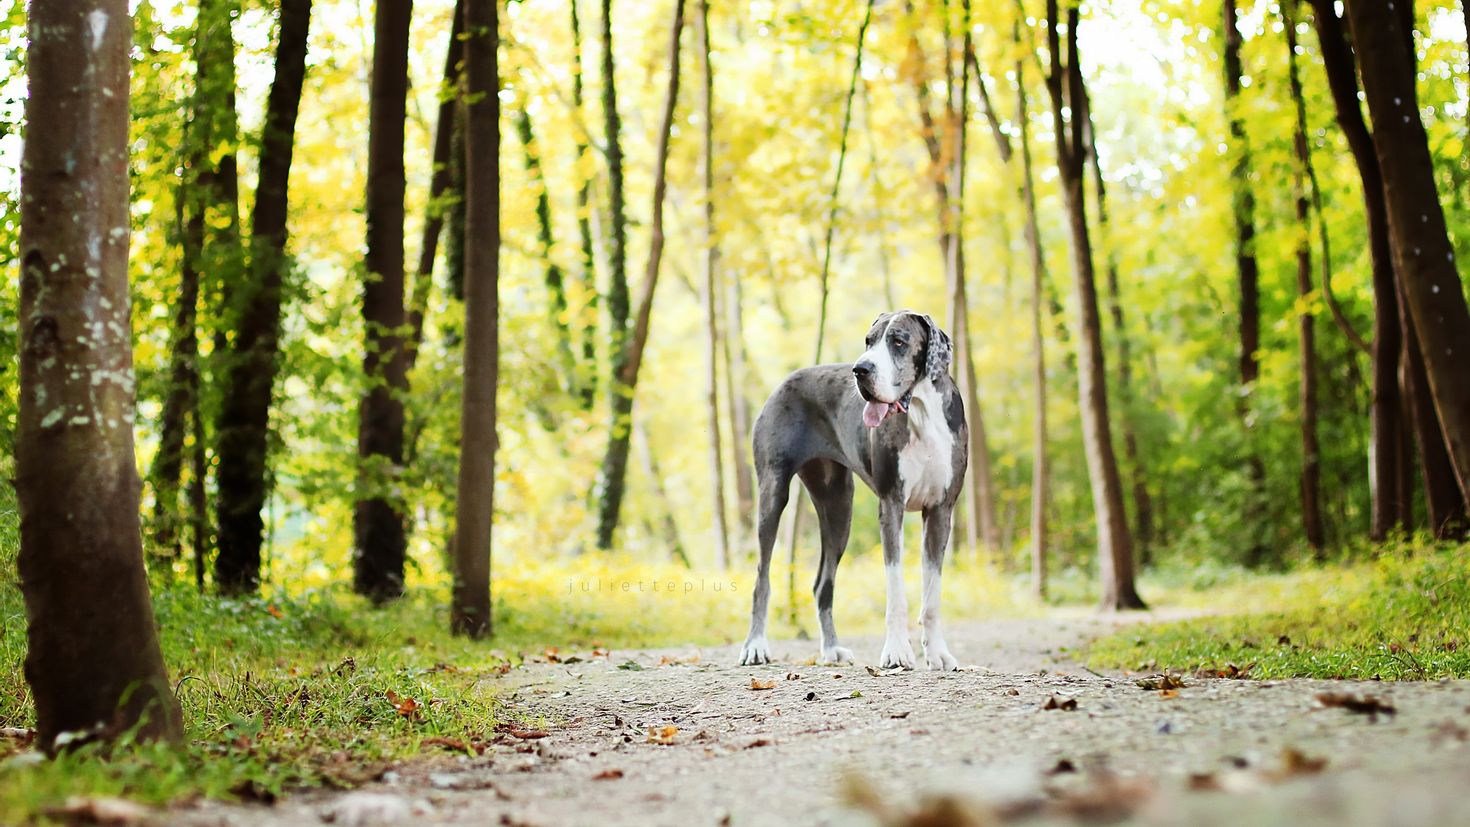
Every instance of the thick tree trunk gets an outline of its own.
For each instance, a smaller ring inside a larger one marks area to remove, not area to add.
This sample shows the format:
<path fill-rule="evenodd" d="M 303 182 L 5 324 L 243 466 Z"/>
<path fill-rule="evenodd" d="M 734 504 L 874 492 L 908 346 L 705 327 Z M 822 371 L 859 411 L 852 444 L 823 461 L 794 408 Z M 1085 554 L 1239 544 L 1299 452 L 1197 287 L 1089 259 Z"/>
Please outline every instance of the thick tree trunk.
<path fill-rule="evenodd" d="M 710 440 L 712 510 L 715 541 L 716 565 L 723 570 L 729 566 L 729 534 L 726 526 L 724 477 L 720 420 L 718 366 L 720 350 L 718 319 L 718 251 L 714 217 L 713 108 L 712 104 L 713 88 L 708 22 L 709 0 L 698 0 L 698 12 L 695 23 L 702 80 L 701 90 L 702 136 L 701 172 L 704 192 L 703 257 L 703 273 L 702 286 L 707 339 L 706 357 L 707 409 Z"/>
<path fill-rule="evenodd" d="M 1288 50 L 1288 86 L 1295 110 L 1294 146 L 1297 164 L 1293 172 L 1293 192 L 1298 229 L 1296 253 L 1297 265 L 1297 289 L 1301 310 L 1299 314 L 1299 355 L 1301 376 L 1299 390 L 1302 461 L 1300 477 L 1300 491 L 1304 536 L 1317 557 L 1322 558 L 1326 543 L 1320 499 L 1321 479 L 1321 463 L 1318 430 L 1317 360 L 1315 344 L 1315 319 L 1310 309 L 1313 290 L 1311 252 L 1311 204 L 1307 190 L 1307 179 L 1313 175 L 1306 123 L 1306 112 L 1296 53 L 1297 48 L 1296 23 L 1290 7 L 1293 0 L 1287 0 L 1280 9 Z M 1324 284 L 1331 275 L 1324 266 Z M 1328 252 L 1324 245 L 1322 255 L 1326 258 Z"/>
<path fill-rule="evenodd" d="M 135 409 L 128 280 L 129 202 L 128 161 L 129 55 L 132 29 L 126 0 L 49 0 L 30 7 L 27 63 L 31 91 L 26 103 L 28 134 L 46 139 L 25 141 L 22 159 L 20 325 L 20 374 L 15 483 L 22 526 L 18 566 L 27 614 L 28 647 L 24 669 L 35 702 L 38 746 L 54 753 L 58 734 L 79 731 L 110 740 L 129 732 L 144 740 L 180 737 L 180 708 L 172 693 L 159 646 L 142 555 L 133 432 Z"/>
<path fill-rule="evenodd" d="M 597 341 L 598 289 L 596 275 L 594 240 L 591 223 L 590 182 L 584 177 L 579 180 L 576 202 L 579 245 L 579 275 L 586 300 L 586 310 L 580 326 L 581 346 L 581 363 L 579 367 L 579 381 L 582 409 L 590 411 L 595 403 L 598 375 L 596 341 Z M 583 69 L 580 21 L 577 0 L 569 2 L 571 31 L 573 40 L 572 93 L 573 106 L 579 119 L 582 117 L 584 100 Z M 577 161 L 581 160 L 589 150 L 586 139 L 578 131 L 575 147 Z"/>
<path fill-rule="evenodd" d="M 1408 461 L 1399 454 L 1405 427 L 1398 373 L 1403 337 L 1382 179 L 1371 135 L 1361 113 L 1355 59 L 1332 0 L 1313 0 L 1314 18 L 1325 72 L 1334 102 L 1337 120 L 1353 153 L 1362 186 L 1373 272 L 1374 315 L 1370 466 L 1371 518 L 1370 538 L 1382 542 L 1396 527 L 1408 527 L 1413 498 L 1410 490 L 1401 486 L 1399 469 Z"/>
<path fill-rule="evenodd" d="M 463 11 L 464 0 L 456 0 L 446 56 L 441 92 L 443 96 L 437 114 L 432 153 L 429 198 L 420 245 L 419 258 L 408 300 L 409 341 L 406 347 L 406 372 L 411 372 L 415 365 L 423 338 L 424 324 L 433 283 L 433 272 L 447 211 L 446 198 L 455 199 L 462 193 L 454 189 L 454 177 L 452 155 L 456 117 L 462 102 L 459 92 L 459 72 L 462 55 Z"/>
<path fill-rule="evenodd" d="M 1040 237 L 1029 135 L 1029 119 L 1022 61 L 1016 61 L 1017 113 L 1022 171 L 1021 196 L 1026 209 L 1025 235 L 1031 262 L 1031 313 L 1034 398 L 1032 493 L 1030 521 L 1032 589 L 1038 598 L 1045 599 L 1047 586 L 1047 505 L 1049 498 L 1049 482 L 1047 406 L 1047 379 L 1043 325 L 1044 284 L 1047 280 L 1045 257 Z"/>
<path fill-rule="evenodd" d="M 634 396 L 646 343 L 664 243 L 663 225 L 669 146 L 680 80 L 680 38 L 684 22 L 684 0 L 675 0 L 670 49 L 668 88 L 657 143 L 649 251 L 637 311 L 632 330 L 616 337 L 624 343 L 614 351 L 608 446 L 601 465 L 597 489 L 599 499 L 597 541 L 600 549 L 612 549 L 625 489 Z M 603 66 L 610 76 L 611 62 L 605 57 Z M 609 111 L 616 111 L 604 91 Z M 621 218 L 615 214 L 614 223 L 621 223 Z M 610 136 L 613 129 L 612 116 L 609 125 Z M 615 296 L 610 294 L 610 304 L 615 303 Z"/>
<path fill-rule="evenodd" d="M 224 389 L 217 426 L 219 554 L 216 563 L 216 583 L 226 593 L 253 593 L 259 583 L 263 524 L 261 516 L 267 493 L 266 462 L 268 451 L 269 416 L 276 370 L 282 306 L 282 283 L 287 261 L 288 182 L 293 153 L 295 128 L 304 81 L 311 0 L 282 0 L 275 75 L 269 95 L 261 144 L 258 186 L 252 218 L 249 277 L 235 287 L 233 301 L 237 308 L 235 336 L 231 339 L 224 369 Z"/>
<path fill-rule="evenodd" d="M 1069 101 L 1082 101 L 1082 79 L 1077 48 L 1078 9 L 1069 7 L 1067 30 L 1068 53 L 1065 69 L 1062 64 L 1057 0 L 1047 0 L 1048 46 L 1051 56 L 1051 71 L 1046 82 L 1052 99 L 1053 121 L 1058 143 L 1058 164 L 1072 237 L 1073 256 L 1079 310 L 1078 361 L 1079 399 L 1097 529 L 1104 610 L 1133 609 L 1145 607 L 1134 586 L 1132 540 L 1123 503 L 1122 485 L 1112 442 L 1103 343 L 1084 193 L 1085 147 L 1081 112 L 1073 106 L 1070 124 L 1065 116 Z"/>
<path fill-rule="evenodd" d="M 578 366 L 573 352 L 571 331 L 568 322 L 568 304 L 565 285 L 565 274 L 554 258 L 554 232 L 550 209 L 550 196 L 537 151 L 534 131 L 529 112 L 523 103 L 512 115 L 523 150 L 525 167 L 536 195 L 537 236 L 541 255 L 544 260 L 544 281 L 547 291 L 550 321 L 555 332 L 557 361 L 569 393 L 577 398 L 581 397 Z"/>
<path fill-rule="evenodd" d="M 454 579 L 450 625 L 455 634 L 481 638 L 492 631 L 490 575 L 494 505 L 495 455 L 498 447 L 496 393 L 498 385 L 498 342 L 500 214 L 499 197 L 498 0 L 466 0 L 464 63 L 467 93 L 465 124 L 466 178 L 465 322 L 464 371 L 454 553 Z"/>
<path fill-rule="evenodd" d="M 1255 230 L 1255 202 L 1251 181 L 1251 152 L 1240 101 L 1243 71 L 1241 57 L 1242 38 L 1238 28 L 1236 0 L 1222 0 L 1223 20 L 1223 42 L 1222 63 L 1224 68 L 1225 98 L 1233 161 L 1231 178 L 1235 239 L 1235 251 L 1239 290 L 1239 372 L 1243 393 L 1240 398 L 1239 411 L 1246 433 L 1246 467 L 1250 489 L 1245 509 L 1252 540 L 1247 552 L 1247 562 L 1253 565 L 1264 562 L 1267 552 L 1262 532 L 1264 501 L 1265 467 L 1250 431 L 1250 410 L 1259 369 L 1258 352 L 1260 345 L 1259 267 L 1254 248 Z"/>
<path fill-rule="evenodd" d="M 1467 526 L 1466 510 L 1445 443 L 1439 420 L 1430 392 L 1424 361 L 1415 333 L 1414 323 L 1401 291 L 1399 305 L 1400 320 L 1403 333 L 1400 381 L 1419 459 L 1430 530 L 1437 539 L 1462 539 Z"/>
<path fill-rule="evenodd" d="M 362 297 L 366 337 L 363 369 L 368 386 L 359 408 L 358 447 L 359 464 L 354 519 L 354 585 L 357 592 L 379 602 L 399 596 L 403 591 L 406 539 L 402 505 L 396 492 L 404 445 L 404 406 L 407 360 L 401 331 L 406 321 L 404 302 L 404 142 L 409 34 L 412 0 L 382 0 L 377 4 L 371 85 L 366 216 L 367 229 L 366 280 Z"/>
<path fill-rule="evenodd" d="M 1347 0 L 1347 10 L 1359 56 L 1376 151 L 1383 176 L 1396 266 L 1425 364 L 1428 383 L 1463 500 L 1470 504 L 1470 384 L 1464 381 L 1463 368 L 1470 351 L 1470 316 L 1434 179 L 1434 165 L 1417 105 L 1416 78 L 1412 52 L 1403 45 L 1413 37 L 1401 14 L 1375 0 Z"/>

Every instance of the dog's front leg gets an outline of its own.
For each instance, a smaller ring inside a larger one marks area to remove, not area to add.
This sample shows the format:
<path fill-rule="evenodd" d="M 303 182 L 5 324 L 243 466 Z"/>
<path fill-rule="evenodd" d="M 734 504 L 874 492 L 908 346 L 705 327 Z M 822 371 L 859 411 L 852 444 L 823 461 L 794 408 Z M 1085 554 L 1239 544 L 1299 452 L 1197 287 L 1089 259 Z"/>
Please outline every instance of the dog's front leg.
<path fill-rule="evenodd" d="M 952 509 L 949 505 L 924 510 L 924 556 L 922 562 L 922 586 L 921 609 L 922 642 L 927 666 L 932 669 L 950 671 L 957 669 L 958 664 L 946 645 L 942 632 L 940 618 L 942 568 L 951 530 Z"/>
<path fill-rule="evenodd" d="M 887 588 L 886 634 L 879 665 L 883 668 L 903 667 L 911 670 L 915 665 L 915 656 L 908 636 L 907 617 L 907 602 L 904 588 L 902 564 L 903 546 L 902 525 L 904 513 L 903 503 L 887 497 L 880 502 L 880 529 L 883 549 Z"/>

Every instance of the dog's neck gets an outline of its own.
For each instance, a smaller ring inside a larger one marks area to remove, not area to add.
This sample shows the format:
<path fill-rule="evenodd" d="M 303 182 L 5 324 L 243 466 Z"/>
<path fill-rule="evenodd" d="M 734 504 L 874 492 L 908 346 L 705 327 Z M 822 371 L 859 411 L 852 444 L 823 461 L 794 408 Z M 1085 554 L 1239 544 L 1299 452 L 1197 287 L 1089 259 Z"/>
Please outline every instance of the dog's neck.
<path fill-rule="evenodd" d="M 911 435 L 916 437 L 922 435 L 929 423 L 936 417 L 943 418 L 942 398 L 932 380 L 926 376 L 914 385 L 906 395 L 909 428 Z"/>

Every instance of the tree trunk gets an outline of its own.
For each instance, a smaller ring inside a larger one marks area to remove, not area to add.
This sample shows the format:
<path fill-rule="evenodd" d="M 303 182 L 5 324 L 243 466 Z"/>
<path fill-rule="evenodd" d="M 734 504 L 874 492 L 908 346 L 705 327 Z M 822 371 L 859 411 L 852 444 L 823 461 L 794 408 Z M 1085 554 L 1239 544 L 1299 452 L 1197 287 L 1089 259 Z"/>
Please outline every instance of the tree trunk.
<path fill-rule="evenodd" d="M 1400 377 L 1408 417 L 1419 457 L 1430 530 L 1437 539 L 1448 540 L 1463 539 L 1467 525 L 1466 510 L 1447 450 L 1439 420 L 1429 389 L 1424 360 L 1417 341 L 1413 320 L 1401 292 L 1399 310 L 1403 334 Z"/>
<path fill-rule="evenodd" d="M 1239 372 L 1243 391 L 1239 403 L 1239 411 L 1246 433 L 1246 460 L 1249 489 L 1246 517 L 1252 538 L 1246 561 L 1253 566 L 1264 562 L 1267 551 L 1262 533 L 1265 468 L 1251 434 L 1251 402 L 1259 372 L 1258 350 L 1260 346 L 1259 269 L 1254 247 L 1255 229 L 1254 219 L 1255 201 L 1251 183 L 1251 151 L 1240 101 L 1243 71 L 1241 57 L 1242 38 L 1237 25 L 1236 0 L 1222 0 L 1223 18 L 1223 46 L 1222 61 L 1225 77 L 1225 99 L 1233 160 L 1231 178 L 1236 260 L 1239 283 Z"/>
<path fill-rule="evenodd" d="M 1470 502 L 1470 383 L 1464 382 L 1463 367 L 1470 350 L 1470 316 L 1434 179 L 1434 165 L 1417 105 L 1416 76 L 1412 52 L 1403 45 L 1413 37 L 1401 15 L 1375 0 L 1347 0 L 1347 10 L 1359 56 L 1368 106 L 1373 122 L 1373 138 L 1384 182 L 1395 260 L 1425 365 L 1429 388 L 1464 502 Z"/>
<path fill-rule="evenodd" d="M 1332 0 L 1313 0 L 1314 20 L 1328 84 L 1334 101 L 1337 121 L 1353 153 L 1362 186 L 1372 263 L 1374 300 L 1373 369 L 1370 463 L 1371 521 L 1370 536 L 1375 542 L 1386 539 L 1395 527 L 1408 527 L 1413 493 L 1400 485 L 1400 468 L 1407 460 L 1399 455 L 1405 427 L 1398 371 L 1403 338 L 1382 178 L 1371 135 L 1362 115 L 1354 56 Z"/>
<path fill-rule="evenodd" d="M 21 201 L 20 372 L 15 483 L 22 527 L 18 566 L 27 613 L 28 650 L 23 671 L 34 696 L 38 746 L 55 753 L 59 733 L 81 731 L 109 740 L 128 733 L 145 740 L 180 738 L 180 708 L 172 693 L 158 642 L 142 554 L 133 431 L 135 405 L 128 278 L 128 116 L 131 25 L 125 0 L 50 0 L 30 7 L 27 61 L 31 90 L 26 102 L 27 134 L 46 137 L 23 144 Z"/>
<path fill-rule="evenodd" d="M 1311 204 L 1307 190 L 1307 179 L 1312 175 L 1305 106 L 1297 59 L 1296 21 L 1291 9 L 1292 0 L 1286 0 L 1280 9 L 1288 50 L 1288 84 L 1295 111 L 1294 147 L 1297 163 L 1293 171 L 1293 192 L 1298 229 L 1296 252 L 1299 306 L 1299 352 L 1301 376 L 1299 390 L 1302 455 L 1300 490 L 1304 536 L 1318 559 L 1322 559 L 1326 541 L 1320 498 L 1321 465 L 1318 429 L 1317 360 L 1315 345 L 1315 319 L 1310 309 L 1313 290 L 1311 252 Z M 1331 275 L 1324 266 L 1324 283 Z M 1325 259 L 1328 254 L 1325 246 L 1321 253 Z M 1319 213 L 1319 221 L 1326 221 Z"/>
<path fill-rule="evenodd" d="M 446 199 L 456 199 L 463 193 L 455 189 L 452 154 L 457 113 L 462 101 L 459 92 L 459 72 L 462 55 L 463 9 L 464 0 L 456 0 L 445 62 L 440 104 L 437 114 L 432 153 L 429 201 L 426 211 L 418 262 L 408 301 L 409 341 L 406 347 L 406 372 L 411 372 L 415 365 L 422 342 L 425 319 L 433 283 L 432 277 L 447 210 Z"/>
<path fill-rule="evenodd" d="M 1070 125 L 1065 115 L 1069 103 L 1082 101 L 1082 78 L 1077 47 L 1078 9 L 1069 7 L 1067 30 L 1068 52 L 1065 71 L 1062 62 L 1057 0 L 1047 0 L 1048 46 L 1051 56 L 1051 71 L 1046 82 L 1052 99 L 1053 121 L 1057 138 L 1058 162 L 1073 243 L 1074 266 L 1079 309 L 1078 350 L 1079 403 L 1096 520 L 1103 591 L 1102 605 L 1105 610 L 1144 608 L 1134 584 L 1132 540 L 1127 523 L 1121 483 L 1111 437 L 1104 352 L 1084 194 L 1085 147 L 1081 112 L 1073 105 Z"/>
<path fill-rule="evenodd" d="M 703 278 L 702 283 L 707 339 L 706 358 L 707 404 L 710 444 L 713 525 L 715 534 L 716 565 L 723 570 L 729 566 L 729 538 L 725 514 L 725 497 L 720 420 L 718 365 L 720 349 L 717 319 L 718 291 L 718 275 L 716 267 L 718 256 L 714 215 L 713 110 L 712 103 L 713 87 L 708 22 L 709 0 L 698 0 L 698 14 L 695 21 L 702 80 L 701 98 L 703 150 L 701 157 L 701 170 L 704 191 L 703 260 Z"/>
<path fill-rule="evenodd" d="M 670 550 L 670 557 L 687 569 L 693 568 L 679 533 L 677 525 L 663 479 L 663 473 L 653 453 L 646 427 L 641 423 L 635 423 L 636 437 L 635 444 L 645 476 L 649 479 L 653 497 L 660 506 L 658 515 L 651 512 L 645 513 L 645 521 L 651 534 L 661 534 L 664 542 Z"/>
<path fill-rule="evenodd" d="M 649 252 L 636 316 L 631 330 L 617 336 L 624 344 L 614 351 L 609 440 L 600 471 L 597 489 L 599 498 L 597 542 L 600 549 L 612 549 L 625 488 L 634 395 L 648 334 L 664 241 L 663 212 L 667 181 L 666 172 L 670 139 L 680 79 L 680 57 L 679 42 L 684 22 L 684 0 L 675 0 L 670 49 L 668 86 L 657 144 Z M 611 60 L 604 56 L 604 68 L 611 76 Z M 613 134 L 614 114 L 610 117 L 609 134 Z M 621 217 L 614 212 L 614 224 L 621 224 Z M 610 293 L 610 304 L 616 304 L 615 297 Z M 609 111 L 615 112 L 615 106 L 608 102 Z M 605 102 L 610 101 L 605 90 Z M 621 231 L 615 226 L 614 235 Z"/>
<path fill-rule="evenodd" d="M 1026 210 L 1025 234 L 1031 260 L 1031 306 L 1034 401 L 1032 490 L 1031 515 L 1031 567 L 1033 592 L 1040 599 L 1045 599 L 1047 588 L 1047 505 L 1049 498 L 1049 481 L 1047 407 L 1047 379 L 1043 322 L 1044 285 L 1047 279 L 1045 258 L 1039 232 L 1030 140 L 1023 61 L 1016 62 L 1016 84 L 1018 100 L 1017 124 L 1021 152 L 1022 174 L 1021 196 Z"/>
<path fill-rule="evenodd" d="M 723 307 L 725 324 L 724 334 L 721 338 L 726 366 L 726 395 L 731 431 L 737 513 L 742 538 L 751 538 L 754 525 L 754 486 L 750 440 L 750 405 L 745 390 L 746 368 L 742 318 L 742 294 L 739 278 L 725 279 L 725 298 Z M 742 540 L 741 547 L 749 540 Z"/>
<path fill-rule="evenodd" d="M 478 638 L 492 633 L 490 578 L 494 500 L 495 457 L 498 446 L 497 419 L 500 210 L 499 197 L 498 0 L 466 0 L 464 63 L 467 90 L 465 114 L 466 205 L 464 386 L 462 399 L 460 452 L 457 487 L 451 627 L 455 634 Z"/>
<path fill-rule="evenodd" d="M 401 502 L 396 492 L 404 448 L 404 406 L 407 361 L 401 331 L 406 321 L 404 302 L 404 131 L 406 108 L 408 46 L 412 0 L 380 0 L 376 8 L 373 65 L 371 84 L 366 219 L 367 227 L 366 282 L 362 296 L 366 338 L 363 368 L 368 387 L 359 408 L 358 449 L 359 464 L 354 519 L 354 587 L 360 593 L 378 603 L 399 596 L 403 590 L 406 538 Z"/>
<path fill-rule="evenodd" d="M 268 451 L 269 416 L 276 370 L 282 306 L 282 284 L 287 262 L 288 183 L 294 144 L 294 133 L 304 81 L 311 0 L 282 0 L 275 75 L 269 95 L 261 143 L 258 186 L 252 217 L 249 277 L 234 288 L 233 301 L 237 308 L 235 335 L 228 345 L 221 407 L 217 424 L 219 553 L 215 569 L 217 586 L 226 593 L 253 593 L 259 584 L 263 525 L 261 515 L 267 493 L 266 462 Z"/>
<path fill-rule="evenodd" d="M 581 324 L 581 363 L 579 367 L 579 383 L 582 408 L 590 412 L 595 402 L 598 379 L 596 343 L 597 337 L 598 291 L 596 275 L 594 241 L 591 223 L 590 182 L 585 176 L 579 179 L 576 201 L 579 244 L 579 274 L 587 304 Z M 581 31 L 577 0 L 569 2 L 573 45 L 572 90 L 573 106 L 578 118 L 582 118 L 584 97 Z M 579 130 L 576 141 L 576 158 L 579 162 L 588 152 L 587 142 Z M 613 142 L 609 141 L 610 151 Z"/>

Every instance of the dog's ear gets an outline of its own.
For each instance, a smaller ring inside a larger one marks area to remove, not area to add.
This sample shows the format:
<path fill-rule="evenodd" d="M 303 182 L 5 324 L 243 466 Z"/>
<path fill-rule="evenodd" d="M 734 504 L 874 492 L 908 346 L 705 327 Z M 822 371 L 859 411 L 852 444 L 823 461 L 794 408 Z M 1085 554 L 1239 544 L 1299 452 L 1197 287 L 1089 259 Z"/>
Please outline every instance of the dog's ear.
<path fill-rule="evenodd" d="M 926 376 L 935 384 L 950 371 L 953 355 L 950 337 L 939 327 L 929 315 L 921 315 L 920 318 L 926 327 L 927 335 L 925 366 Z"/>

